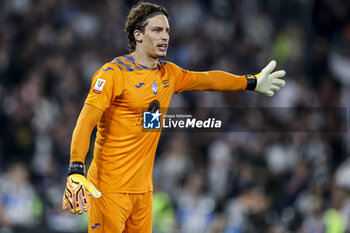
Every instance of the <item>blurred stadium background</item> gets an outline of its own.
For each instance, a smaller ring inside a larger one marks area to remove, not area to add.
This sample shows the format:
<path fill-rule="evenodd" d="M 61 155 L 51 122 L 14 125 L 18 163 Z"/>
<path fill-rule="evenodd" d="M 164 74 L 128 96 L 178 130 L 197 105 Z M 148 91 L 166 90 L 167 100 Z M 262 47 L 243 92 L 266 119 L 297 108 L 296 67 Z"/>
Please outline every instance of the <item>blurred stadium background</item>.
<path fill-rule="evenodd" d="M 342 233 L 350 232 L 350 181 L 349 136 L 346 130 L 339 130 L 334 118 L 295 117 L 298 110 L 313 107 L 325 108 L 336 107 L 349 108 L 350 101 L 350 2 L 338 0 L 166 0 L 153 2 L 164 5 L 170 11 L 171 37 L 167 59 L 187 69 L 200 71 L 219 69 L 237 74 L 256 73 L 272 59 L 278 60 L 278 68 L 287 69 L 287 86 L 272 98 L 245 92 L 189 92 L 173 97 L 172 106 L 189 108 L 195 111 L 199 107 L 274 107 L 287 109 L 278 116 L 280 132 L 269 132 L 256 130 L 220 133 L 166 133 L 162 135 L 156 158 L 154 172 L 155 191 L 154 196 L 154 233 L 194 233 L 213 232 L 221 233 L 262 232 Z M 87 232 L 87 215 L 73 216 L 62 211 L 61 203 L 69 157 L 71 135 L 78 115 L 88 91 L 91 77 L 100 66 L 118 56 L 126 53 L 127 42 L 123 27 L 128 10 L 137 1 L 127 0 L 74 0 L 0 0 L 0 9 L 0 229 L 0 233 L 33 232 Z M 261 125 L 274 123 L 269 116 L 258 114 L 241 114 L 229 123 L 238 129 L 246 124 Z M 327 122 L 327 131 L 287 131 L 283 126 L 312 124 L 319 121 Z M 91 151 L 87 157 L 87 164 L 91 159 Z"/>

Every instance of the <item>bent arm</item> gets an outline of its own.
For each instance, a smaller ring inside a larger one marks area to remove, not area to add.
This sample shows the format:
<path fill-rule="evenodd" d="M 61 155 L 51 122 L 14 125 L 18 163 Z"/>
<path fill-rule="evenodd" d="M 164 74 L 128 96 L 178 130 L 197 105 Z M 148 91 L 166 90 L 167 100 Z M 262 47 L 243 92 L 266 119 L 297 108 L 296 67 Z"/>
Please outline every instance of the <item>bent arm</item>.
<path fill-rule="evenodd" d="M 102 110 L 89 104 L 85 104 L 82 109 L 78 118 L 76 126 L 73 132 L 72 140 L 71 145 L 71 153 L 70 162 L 80 162 L 84 163 L 86 155 L 89 149 L 90 141 L 91 134 L 98 121 L 99 121 L 103 113 Z"/>
<path fill-rule="evenodd" d="M 215 91 L 226 91 L 245 90 L 247 86 L 247 78 L 244 76 L 239 76 L 231 74 L 227 72 L 221 71 L 209 71 L 207 72 L 192 72 L 192 75 L 195 75 L 194 80 L 188 88 L 186 88 L 186 91 L 200 90 Z"/>

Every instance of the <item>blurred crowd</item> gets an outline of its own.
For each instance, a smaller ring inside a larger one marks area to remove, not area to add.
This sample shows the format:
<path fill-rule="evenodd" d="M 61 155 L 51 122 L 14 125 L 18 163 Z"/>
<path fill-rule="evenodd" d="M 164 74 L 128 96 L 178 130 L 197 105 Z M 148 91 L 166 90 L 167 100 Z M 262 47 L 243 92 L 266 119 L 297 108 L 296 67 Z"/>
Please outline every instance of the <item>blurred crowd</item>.
<path fill-rule="evenodd" d="M 350 149 L 347 118 L 350 103 L 350 2 L 338 0 L 163 0 L 151 1 L 163 5 L 170 11 L 170 46 L 166 60 L 172 61 L 185 69 L 200 71 L 218 69 L 237 74 L 256 74 L 272 59 L 277 60 L 278 68 L 287 70 L 287 85 L 272 98 L 246 92 L 186 92 L 173 97 L 171 107 L 187 107 L 195 112 L 199 107 L 220 108 L 233 108 L 226 120 L 235 130 L 211 133 L 163 133 L 155 159 L 154 178 L 154 233 L 197 233 L 211 232 L 224 233 L 262 232 L 339 233 L 350 232 L 350 160 L 348 156 Z M 128 0 L 1 0 L 0 6 L 0 232 L 79 232 L 87 230 L 87 214 L 73 217 L 61 209 L 61 200 L 65 185 L 70 148 L 70 141 L 77 117 L 87 95 L 93 74 L 100 66 L 116 57 L 127 53 L 127 38 L 122 28 L 129 10 L 136 1 Z M 254 130 L 255 126 L 278 124 L 270 116 L 258 111 L 253 114 L 235 114 L 234 108 L 253 108 L 285 108 L 277 115 L 279 131 Z M 340 118 L 307 116 L 302 117 L 296 112 L 315 107 L 334 112 L 344 110 Z M 323 121 L 327 129 L 303 130 L 299 126 L 314 124 Z M 90 148 L 86 163 L 90 163 L 92 156 Z M 251 125 L 251 130 L 244 131 L 245 124 Z M 345 129 L 339 126 L 339 122 L 345 124 Z"/>

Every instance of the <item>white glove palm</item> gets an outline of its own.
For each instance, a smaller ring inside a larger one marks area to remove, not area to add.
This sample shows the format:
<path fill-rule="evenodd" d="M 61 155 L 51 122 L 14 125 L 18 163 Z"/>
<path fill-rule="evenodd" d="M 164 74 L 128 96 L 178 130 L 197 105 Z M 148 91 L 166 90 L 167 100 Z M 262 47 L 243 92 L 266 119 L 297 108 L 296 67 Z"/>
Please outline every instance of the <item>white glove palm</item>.
<path fill-rule="evenodd" d="M 276 61 L 272 60 L 261 72 L 260 74 L 256 75 L 257 79 L 257 82 L 256 87 L 254 91 L 269 96 L 273 96 L 275 91 L 277 91 L 287 83 L 282 79 L 279 79 L 285 76 L 286 72 L 283 70 L 279 70 L 272 73 L 276 66 Z"/>

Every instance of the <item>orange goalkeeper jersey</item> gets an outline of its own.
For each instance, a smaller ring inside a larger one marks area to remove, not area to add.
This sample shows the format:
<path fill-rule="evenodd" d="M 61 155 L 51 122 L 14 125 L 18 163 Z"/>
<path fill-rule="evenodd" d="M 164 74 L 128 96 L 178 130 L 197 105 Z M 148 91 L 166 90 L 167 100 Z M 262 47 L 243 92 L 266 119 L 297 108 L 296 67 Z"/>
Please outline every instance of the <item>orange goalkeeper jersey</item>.
<path fill-rule="evenodd" d="M 160 135 L 160 131 L 148 131 L 142 130 L 143 110 L 167 109 L 173 93 L 179 93 L 186 90 L 226 90 L 225 85 L 217 85 L 217 81 L 213 81 L 207 73 L 192 72 L 180 68 L 172 63 L 160 60 L 155 69 L 142 66 L 135 61 L 131 54 L 118 57 L 102 66 L 95 74 L 93 78 L 91 88 L 85 103 L 97 107 L 104 112 L 97 126 L 97 133 L 94 151 L 94 157 L 88 173 L 88 179 L 103 193 L 113 192 L 118 193 L 141 193 L 153 191 L 152 174 L 154 158 Z M 230 81 L 230 90 L 241 90 L 245 89 L 247 82 L 244 76 L 235 76 L 235 79 Z"/>

